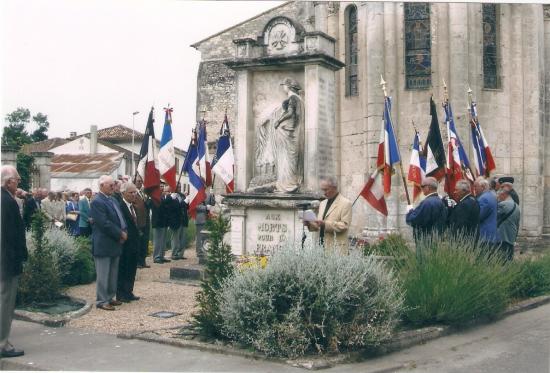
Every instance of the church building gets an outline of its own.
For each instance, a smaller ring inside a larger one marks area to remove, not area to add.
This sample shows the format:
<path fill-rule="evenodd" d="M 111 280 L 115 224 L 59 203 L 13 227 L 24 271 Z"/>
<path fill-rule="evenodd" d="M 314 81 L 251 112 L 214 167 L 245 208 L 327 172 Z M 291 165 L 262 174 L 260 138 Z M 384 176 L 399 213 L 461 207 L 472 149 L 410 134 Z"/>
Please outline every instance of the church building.
<path fill-rule="evenodd" d="M 430 122 L 430 96 L 436 102 L 443 142 L 447 142 L 442 103 L 446 94 L 453 108 L 456 128 L 470 161 L 474 164 L 468 109 L 469 91 L 477 104 L 478 118 L 497 165 L 494 174 L 513 176 L 515 189 L 521 200 L 521 237 L 539 239 L 550 232 L 550 6 L 539 4 L 353 2 L 290 1 L 192 45 L 201 53 L 197 92 L 197 118 L 206 120 L 212 155 L 225 112 L 228 118 L 234 142 L 236 167 L 235 184 L 237 193 L 247 193 L 259 186 L 278 185 L 279 180 L 269 180 L 271 173 L 276 172 L 269 160 L 270 152 L 282 151 L 276 144 L 269 147 L 263 141 L 271 122 L 276 128 L 281 119 L 276 119 L 278 109 L 293 93 L 301 111 L 296 111 L 296 130 L 286 134 L 299 142 L 295 147 L 283 147 L 292 161 L 295 150 L 300 164 L 300 193 L 318 193 L 318 178 L 325 175 L 336 176 L 341 193 L 353 202 L 375 169 L 384 107 L 384 93 L 380 84 L 382 76 L 386 84 L 387 94 L 392 97 L 392 115 L 404 173 L 408 170 L 415 125 L 425 142 Z M 389 215 L 385 217 L 376 211 L 361 196 L 354 205 L 350 237 L 381 231 L 411 232 L 405 221 L 407 202 L 399 167 L 397 167 L 390 194 L 386 196 Z"/>

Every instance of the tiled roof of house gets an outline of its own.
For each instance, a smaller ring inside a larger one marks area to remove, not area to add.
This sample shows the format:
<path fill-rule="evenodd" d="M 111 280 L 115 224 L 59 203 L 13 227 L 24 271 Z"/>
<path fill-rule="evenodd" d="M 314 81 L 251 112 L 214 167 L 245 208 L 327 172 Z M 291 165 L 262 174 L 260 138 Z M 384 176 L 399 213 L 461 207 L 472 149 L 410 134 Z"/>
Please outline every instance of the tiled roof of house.
<path fill-rule="evenodd" d="M 118 153 L 103 153 L 101 154 L 62 154 L 54 155 L 51 162 L 51 176 L 55 178 L 96 178 L 105 174 L 110 174 L 118 168 L 124 154 Z"/>
<path fill-rule="evenodd" d="M 97 132 L 99 140 L 110 141 L 130 141 L 132 138 L 132 129 L 122 125 L 116 125 L 111 127 L 100 129 Z M 135 141 L 144 139 L 144 134 L 138 131 L 134 131 L 134 137 Z"/>
<path fill-rule="evenodd" d="M 28 155 L 34 152 L 46 152 L 53 148 L 64 144 L 70 141 L 66 139 L 56 137 L 42 141 L 24 145 L 20 151 Z"/>

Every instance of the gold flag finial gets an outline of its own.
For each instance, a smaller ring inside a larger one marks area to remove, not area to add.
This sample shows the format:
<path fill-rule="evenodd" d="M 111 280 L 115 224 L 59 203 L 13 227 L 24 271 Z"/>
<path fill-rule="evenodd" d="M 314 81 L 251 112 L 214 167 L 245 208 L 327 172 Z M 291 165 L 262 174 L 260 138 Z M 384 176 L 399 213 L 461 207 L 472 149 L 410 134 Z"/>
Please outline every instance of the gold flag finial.
<path fill-rule="evenodd" d="M 381 79 L 380 82 L 380 86 L 381 84 L 384 94 L 384 96 L 387 97 L 386 84 L 386 82 L 384 80 L 382 75 L 380 75 Z"/>

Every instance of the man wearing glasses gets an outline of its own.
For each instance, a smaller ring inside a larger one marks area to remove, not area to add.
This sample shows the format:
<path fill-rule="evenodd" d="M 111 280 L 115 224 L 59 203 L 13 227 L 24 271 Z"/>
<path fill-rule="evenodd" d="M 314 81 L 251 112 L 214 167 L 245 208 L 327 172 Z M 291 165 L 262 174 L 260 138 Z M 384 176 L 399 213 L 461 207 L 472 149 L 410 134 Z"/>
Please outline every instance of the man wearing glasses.
<path fill-rule="evenodd" d="M 8 342 L 14 311 L 19 277 L 22 272 L 23 263 L 28 257 L 25 236 L 25 226 L 20 213 L 19 207 L 14 197 L 21 179 L 15 167 L 8 165 L 4 165 L 1 169 L 1 180 L 2 184 L 1 189 L 1 249 L 0 262 L 1 266 L 0 277 L 0 357 L 3 358 L 15 357 L 24 355 L 24 351 L 15 348 Z"/>
<path fill-rule="evenodd" d="M 435 233 L 442 233 L 445 227 L 447 216 L 447 208 L 437 193 L 438 181 L 432 177 L 426 177 L 421 185 L 422 191 L 426 197 L 416 209 L 411 205 L 407 206 L 408 211 L 406 217 L 406 223 L 413 227 L 413 231 L 415 242 L 424 237 L 433 235 Z"/>

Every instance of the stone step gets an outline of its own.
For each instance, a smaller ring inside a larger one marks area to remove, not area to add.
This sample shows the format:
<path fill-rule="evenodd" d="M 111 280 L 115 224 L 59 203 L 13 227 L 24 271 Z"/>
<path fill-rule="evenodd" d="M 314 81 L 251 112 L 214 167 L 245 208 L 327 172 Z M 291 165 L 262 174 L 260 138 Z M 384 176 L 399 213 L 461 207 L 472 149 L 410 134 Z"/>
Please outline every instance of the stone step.
<path fill-rule="evenodd" d="M 204 278 L 204 266 L 200 265 L 188 265 L 180 267 L 174 267 L 170 268 L 170 280 L 192 280 L 199 281 Z"/>

